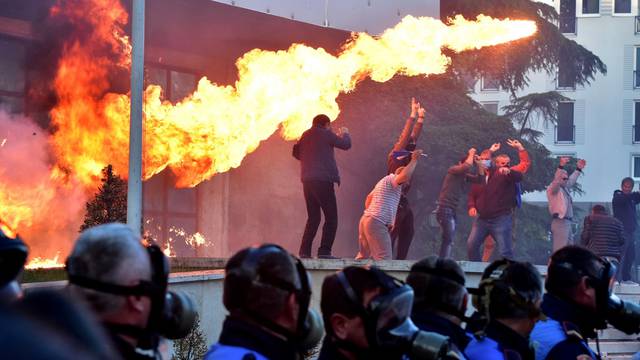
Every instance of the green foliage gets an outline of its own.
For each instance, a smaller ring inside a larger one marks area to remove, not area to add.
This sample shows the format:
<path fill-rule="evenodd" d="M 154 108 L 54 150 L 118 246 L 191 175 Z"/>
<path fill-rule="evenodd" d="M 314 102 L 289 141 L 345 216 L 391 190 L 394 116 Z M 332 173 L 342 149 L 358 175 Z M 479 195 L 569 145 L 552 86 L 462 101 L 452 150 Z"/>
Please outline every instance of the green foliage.
<path fill-rule="evenodd" d="M 571 69 L 574 82 L 579 85 L 588 84 L 598 72 L 606 75 L 606 65 L 593 53 L 562 34 L 557 28 L 558 15 L 552 6 L 539 2 L 527 0 L 448 0 L 441 3 L 441 13 L 444 20 L 457 14 L 461 14 L 466 18 L 475 18 L 479 13 L 498 18 L 526 19 L 535 21 L 538 30 L 533 36 L 509 43 L 451 55 L 457 73 L 463 73 L 475 76 L 486 75 L 499 80 L 501 87 L 511 92 L 514 97 L 517 90 L 526 87 L 529 81 L 528 75 L 530 71 L 543 71 L 550 75 L 554 75 L 561 59 L 567 69 Z"/>
<path fill-rule="evenodd" d="M 531 130 L 532 120 L 535 117 L 540 118 L 545 126 L 557 124 L 559 102 L 571 100 L 556 91 L 542 93 L 531 93 L 521 97 L 513 99 L 511 104 L 503 107 L 504 115 L 520 126 L 519 137 L 526 138 L 533 141 L 538 141 L 542 133 Z"/>
<path fill-rule="evenodd" d="M 82 231 L 90 227 L 111 222 L 117 222 L 126 223 L 127 219 L 127 182 L 113 172 L 113 166 L 109 165 L 102 170 L 102 183 L 94 197 L 86 205 L 86 212 L 84 222 L 79 230 Z"/>
<path fill-rule="evenodd" d="M 173 341 L 173 360 L 190 360 L 203 359 L 206 352 L 207 352 L 206 339 L 200 326 L 200 320 L 198 315 L 194 326 L 190 333 L 185 338 Z"/>

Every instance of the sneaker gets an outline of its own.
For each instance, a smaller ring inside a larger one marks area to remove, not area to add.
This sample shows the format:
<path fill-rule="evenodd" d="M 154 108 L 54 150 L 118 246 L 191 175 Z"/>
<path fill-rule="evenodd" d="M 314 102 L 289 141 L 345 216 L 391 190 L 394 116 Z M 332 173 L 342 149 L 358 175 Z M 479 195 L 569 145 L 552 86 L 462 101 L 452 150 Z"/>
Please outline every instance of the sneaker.
<path fill-rule="evenodd" d="M 319 254 L 318 257 L 318 259 L 340 259 L 337 257 L 333 256 L 329 254 Z"/>
<path fill-rule="evenodd" d="M 635 282 L 630 280 L 625 280 L 627 281 L 623 281 L 619 284 L 623 285 L 628 286 L 639 286 L 640 284 L 639 284 Z"/>

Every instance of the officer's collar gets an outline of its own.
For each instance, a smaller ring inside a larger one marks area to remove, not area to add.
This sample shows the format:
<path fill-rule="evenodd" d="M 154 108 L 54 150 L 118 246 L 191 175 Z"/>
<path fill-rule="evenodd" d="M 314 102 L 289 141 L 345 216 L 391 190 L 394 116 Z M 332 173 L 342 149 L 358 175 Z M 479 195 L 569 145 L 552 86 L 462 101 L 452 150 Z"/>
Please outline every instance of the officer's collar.
<path fill-rule="evenodd" d="M 486 335 L 498 343 L 503 353 L 508 354 L 506 353 L 513 352 L 519 354 L 521 359 L 526 360 L 534 360 L 534 352 L 529 343 L 529 339 L 522 336 L 507 326 L 497 321 L 493 320 L 490 321 L 485 330 Z"/>
<path fill-rule="evenodd" d="M 541 307 L 544 314 L 548 317 L 564 324 L 564 326 L 580 332 L 580 336 L 588 338 L 593 338 L 596 336 L 595 329 L 595 324 L 593 324 L 594 315 L 587 310 L 575 304 L 570 303 L 551 294 L 548 293 L 543 295 L 543 301 Z"/>
<path fill-rule="evenodd" d="M 240 347 L 252 350 L 261 354 L 269 359 L 280 359 L 284 360 L 293 359 L 297 359 L 298 355 L 295 346 L 281 337 L 275 335 L 270 333 L 258 326 L 230 316 L 225 319 L 219 341 L 221 344 Z"/>
<path fill-rule="evenodd" d="M 429 331 L 438 333 L 442 335 L 448 336 L 457 347 L 462 350 L 467 346 L 471 339 L 461 326 L 457 325 L 449 320 L 430 311 L 415 311 L 415 308 L 411 317 L 418 328 L 425 331 Z"/>

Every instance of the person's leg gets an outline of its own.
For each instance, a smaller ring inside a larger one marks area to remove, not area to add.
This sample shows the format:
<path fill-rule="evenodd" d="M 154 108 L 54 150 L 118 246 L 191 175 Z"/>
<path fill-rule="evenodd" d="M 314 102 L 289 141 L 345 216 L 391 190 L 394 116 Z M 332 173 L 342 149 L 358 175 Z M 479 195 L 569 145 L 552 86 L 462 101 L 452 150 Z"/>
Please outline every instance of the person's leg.
<path fill-rule="evenodd" d="M 366 259 L 370 257 L 370 252 L 368 242 L 366 235 L 366 228 L 365 223 L 369 217 L 363 215 L 359 222 L 359 229 L 358 242 L 359 250 L 357 255 L 355 259 L 358 260 Z"/>
<path fill-rule="evenodd" d="M 480 247 L 482 244 L 482 242 L 488 233 L 488 227 L 486 221 L 477 217 L 473 223 L 472 228 L 467 241 L 467 249 L 468 257 L 469 261 L 481 261 Z"/>
<path fill-rule="evenodd" d="M 628 281 L 632 279 L 631 274 L 631 270 L 633 266 L 633 262 L 635 261 L 635 251 L 634 232 L 626 231 L 625 229 L 625 243 L 623 247 L 623 251 L 621 263 L 620 272 L 619 271 L 621 281 Z"/>
<path fill-rule="evenodd" d="M 330 182 L 324 183 L 319 194 L 320 203 L 325 219 L 320 246 L 318 250 L 318 255 L 331 255 L 332 247 L 336 234 L 338 223 L 337 206 L 334 188 L 334 184 Z"/>
<path fill-rule="evenodd" d="M 307 258 L 311 256 L 312 243 L 317 231 L 321 219 L 320 208 L 320 203 L 317 201 L 315 188 L 317 184 L 314 182 L 303 182 L 303 188 L 307 211 L 308 217 L 306 224 L 299 251 L 299 256 L 302 258 Z"/>
<path fill-rule="evenodd" d="M 553 241 L 553 252 L 568 245 L 569 243 L 569 234 L 571 230 L 571 222 L 567 220 L 563 219 L 553 218 L 551 224 L 551 229 Z"/>
<path fill-rule="evenodd" d="M 392 249 L 397 249 L 396 247 L 397 241 L 399 237 L 400 230 L 400 226 L 397 225 L 401 223 L 402 223 L 404 215 L 405 215 L 403 212 L 403 208 L 401 204 L 399 204 L 397 209 L 396 216 L 394 223 L 395 225 L 391 231 L 390 234 Z M 397 250 L 396 251 L 396 257 L 397 255 Z"/>
<path fill-rule="evenodd" d="M 395 224 L 394 228 L 399 225 L 398 232 L 398 237 L 397 254 L 396 259 L 403 260 L 407 258 L 408 251 L 414 235 L 414 218 L 412 210 L 408 202 L 403 207 L 403 216 L 400 224 Z"/>
<path fill-rule="evenodd" d="M 392 258 L 391 242 L 389 228 L 381 222 L 369 216 L 370 220 L 366 223 L 367 229 L 367 239 L 371 253 L 371 257 L 375 260 L 391 260 Z"/>
<path fill-rule="evenodd" d="M 489 262 L 494 251 L 496 243 L 492 236 L 490 235 L 489 235 L 485 237 L 484 242 L 484 247 L 482 257 L 482 261 L 485 262 Z"/>
<path fill-rule="evenodd" d="M 452 209 L 442 208 L 438 210 L 436 215 L 442 231 L 442 241 L 439 253 L 439 258 L 451 258 L 451 251 L 453 240 L 455 233 L 456 224 L 455 213 Z"/>
<path fill-rule="evenodd" d="M 507 259 L 514 260 L 514 253 L 512 239 L 512 217 L 510 213 L 506 215 L 502 215 L 490 220 L 490 232 L 494 239 L 500 250 L 501 256 Z"/>

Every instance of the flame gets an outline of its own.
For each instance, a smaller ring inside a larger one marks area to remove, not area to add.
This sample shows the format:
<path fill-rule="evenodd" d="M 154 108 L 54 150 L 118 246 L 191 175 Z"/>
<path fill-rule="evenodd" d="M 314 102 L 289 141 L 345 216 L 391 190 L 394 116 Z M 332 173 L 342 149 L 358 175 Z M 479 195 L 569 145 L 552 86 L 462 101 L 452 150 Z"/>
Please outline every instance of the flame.
<path fill-rule="evenodd" d="M 60 252 L 57 252 L 53 258 L 44 258 L 38 257 L 31 259 L 25 267 L 27 269 L 32 269 L 53 268 L 60 268 L 65 267 L 63 263 L 59 262 Z"/>
<path fill-rule="evenodd" d="M 442 46 L 460 51 L 507 42 L 531 35 L 537 30 L 534 22 L 521 20 L 500 20 L 481 15 L 474 22 L 457 15 L 448 26 L 433 18 L 406 16 L 399 24 L 377 37 L 355 32 L 337 57 L 322 49 L 295 44 L 285 51 L 252 50 L 237 60 L 238 80 L 234 86 L 217 85 L 204 77 L 198 82 L 197 91 L 175 104 L 162 100 L 162 89 L 152 84 L 145 89 L 143 178 L 147 179 L 168 167 L 176 174 L 178 187 L 191 187 L 219 173 L 239 166 L 246 155 L 280 128 L 282 136 L 287 140 L 296 139 L 310 126 L 313 114 L 324 113 L 334 120 L 340 112 L 336 99 L 339 94 L 353 91 L 358 82 L 369 76 L 376 81 L 386 81 L 396 74 L 423 75 L 444 73 L 450 61 L 441 51 Z M 60 103 L 50 112 L 57 129 L 51 140 L 60 166 L 70 170 L 89 186 L 94 186 L 102 168 L 111 163 L 118 173 L 127 176 L 128 167 L 129 95 L 106 92 L 109 85 L 105 77 L 110 68 L 125 66 L 130 63 L 130 47 L 122 29 L 128 18 L 118 0 L 82 1 L 74 6 L 56 6 L 51 15 L 85 19 L 88 12 L 102 14 L 90 21 L 94 26 L 84 38 L 66 44 L 54 84 Z M 118 55 L 115 61 L 103 51 L 105 47 Z"/>
<path fill-rule="evenodd" d="M 6 144 L 7 140 L 5 137 L 0 143 L 0 147 L 2 147 Z"/>
<path fill-rule="evenodd" d="M 169 239 L 166 243 L 164 250 L 163 248 L 163 253 L 168 257 L 175 257 L 175 253 L 172 252 L 171 239 Z"/>

